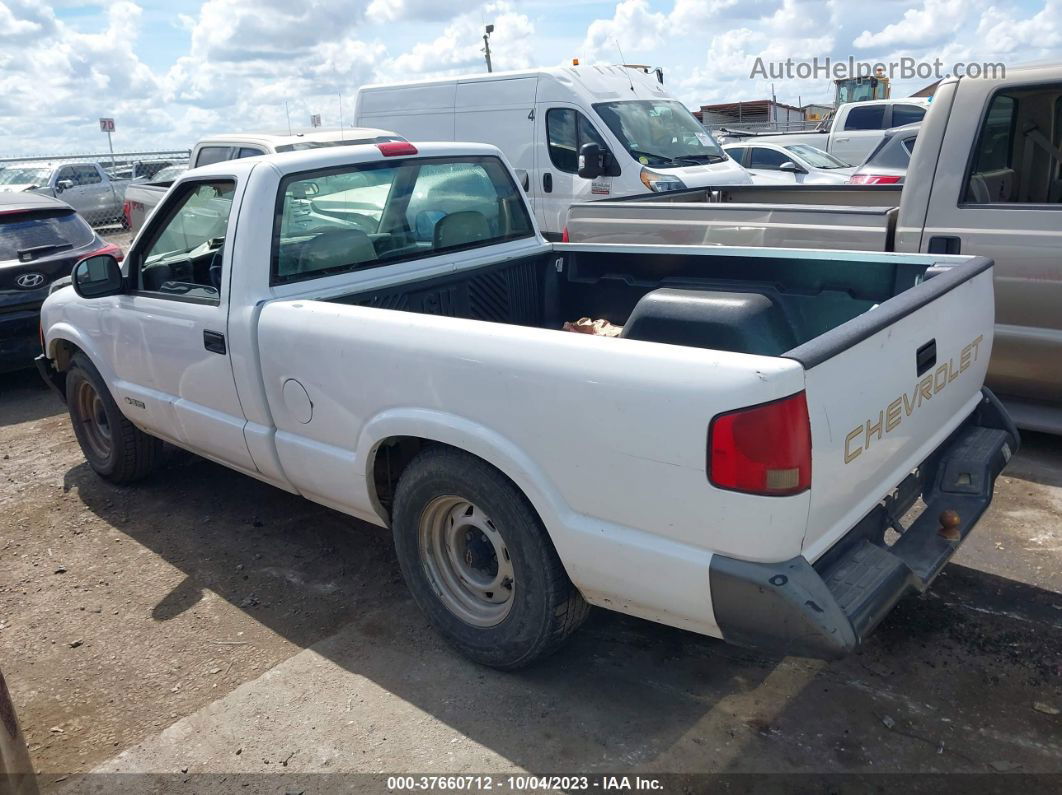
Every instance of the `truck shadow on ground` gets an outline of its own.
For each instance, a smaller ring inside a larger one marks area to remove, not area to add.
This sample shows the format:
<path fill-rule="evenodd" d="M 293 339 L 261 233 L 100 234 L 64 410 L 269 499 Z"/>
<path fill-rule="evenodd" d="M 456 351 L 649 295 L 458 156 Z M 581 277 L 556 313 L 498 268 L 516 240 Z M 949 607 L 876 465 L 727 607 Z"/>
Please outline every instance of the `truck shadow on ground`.
<path fill-rule="evenodd" d="M 907 763 L 918 754 L 935 764 L 935 748 L 883 728 L 880 712 L 954 693 L 962 665 L 974 666 L 960 677 L 964 687 L 984 677 L 1018 673 L 1044 683 L 1051 670 L 1029 669 L 1020 658 L 1032 649 L 1062 651 L 1059 643 L 1044 649 L 1039 625 L 1006 615 L 1009 606 L 1059 624 L 1058 595 L 971 569 L 952 567 L 933 592 L 937 605 L 925 598 L 904 601 L 860 653 L 835 665 L 779 659 L 737 649 L 716 640 L 599 610 L 558 654 L 531 669 L 506 675 L 469 663 L 443 644 L 415 607 L 402 582 L 387 530 L 362 523 L 180 451 L 150 480 L 131 488 L 117 488 L 100 480 L 84 463 L 66 472 L 65 483 L 91 511 L 183 572 L 186 578 L 152 608 L 152 619 L 166 623 L 196 605 L 207 588 L 300 648 L 312 647 L 345 669 L 365 677 L 511 762 L 532 771 L 622 771 L 635 768 L 728 770 L 797 769 L 815 759 L 819 769 L 842 770 L 866 766 L 869 747 Z M 962 604 L 988 593 L 999 614 L 962 613 Z M 957 648 L 952 665 L 932 665 L 942 639 Z M 946 761 L 942 768 L 969 769 L 969 753 Z M 988 673 L 976 656 L 986 652 L 1001 658 Z M 863 705 L 852 714 L 852 698 Z M 822 747 L 813 753 L 798 746 Z"/>
<path fill-rule="evenodd" d="M 63 413 L 65 408 L 62 402 L 44 382 L 38 372 L 31 368 L 12 372 L 0 373 L 0 426 L 7 426 L 41 419 Z"/>

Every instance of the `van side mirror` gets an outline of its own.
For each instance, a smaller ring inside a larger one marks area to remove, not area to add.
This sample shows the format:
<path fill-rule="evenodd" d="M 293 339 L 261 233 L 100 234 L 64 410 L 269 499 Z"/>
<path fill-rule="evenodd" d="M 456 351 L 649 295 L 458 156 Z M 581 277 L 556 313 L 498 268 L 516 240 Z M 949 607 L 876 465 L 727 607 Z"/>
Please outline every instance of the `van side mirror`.
<path fill-rule="evenodd" d="M 578 162 L 578 175 L 585 179 L 594 179 L 601 176 L 605 170 L 604 159 L 605 155 L 598 143 L 588 142 L 580 147 Z"/>
<path fill-rule="evenodd" d="M 780 171 L 798 174 L 807 173 L 805 169 L 792 161 L 786 161 L 779 166 Z"/>
<path fill-rule="evenodd" d="M 68 179 L 61 179 L 56 182 L 56 191 L 61 192 L 73 188 L 74 184 L 72 180 Z"/>
<path fill-rule="evenodd" d="M 95 298 L 119 294 L 124 291 L 124 282 L 119 263 L 113 256 L 102 254 L 85 258 L 76 264 L 72 272 L 72 283 L 75 291 L 81 298 Z"/>

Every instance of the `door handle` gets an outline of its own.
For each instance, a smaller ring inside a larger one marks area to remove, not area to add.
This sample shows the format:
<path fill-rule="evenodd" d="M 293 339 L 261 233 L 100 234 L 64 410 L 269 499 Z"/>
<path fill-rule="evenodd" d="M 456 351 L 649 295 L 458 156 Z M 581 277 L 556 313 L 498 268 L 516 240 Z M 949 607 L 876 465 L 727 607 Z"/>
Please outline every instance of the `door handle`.
<path fill-rule="evenodd" d="M 928 240 L 927 252 L 935 254 L 961 254 L 961 239 L 957 236 L 933 236 Z"/>
<path fill-rule="evenodd" d="M 204 348 L 209 351 L 221 354 L 226 354 L 226 346 L 224 334 L 214 331 L 204 330 L 203 334 Z"/>
<path fill-rule="evenodd" d="M 553 188 L 552 174 L 548 171 L 543 173 L 542 182 L 543 187 L 543 191 L 547 193 L 551 193 Z"/>

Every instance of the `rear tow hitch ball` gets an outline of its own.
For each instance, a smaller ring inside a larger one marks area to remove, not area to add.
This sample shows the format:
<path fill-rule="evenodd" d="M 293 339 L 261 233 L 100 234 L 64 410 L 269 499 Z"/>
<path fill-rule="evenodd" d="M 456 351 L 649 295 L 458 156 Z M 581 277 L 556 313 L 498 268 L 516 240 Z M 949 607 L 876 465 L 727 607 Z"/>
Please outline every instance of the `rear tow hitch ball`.
<path fill-rule="evenodd" d="M 961 523 L 961 518 L 957 512 L 949 509 L 942 512 L 939 517 L 940 526 L 938 530 L 938 535 L 945 540 L 952 542 L 956 542 L 961 540 L 961 536 L 959 526 Z"/>

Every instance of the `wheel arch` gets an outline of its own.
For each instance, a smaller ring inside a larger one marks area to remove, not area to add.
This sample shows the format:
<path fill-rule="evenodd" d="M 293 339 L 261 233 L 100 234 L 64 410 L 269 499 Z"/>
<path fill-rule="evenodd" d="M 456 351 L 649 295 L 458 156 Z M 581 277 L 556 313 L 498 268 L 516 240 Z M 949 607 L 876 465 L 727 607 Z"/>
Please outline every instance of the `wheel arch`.
<path fill-rule="evenodd" d="M 461 417 L 428 410 L 392 410 L 378 416 L 365 425 L 359 445 L 360 458 L 366 463 L 364 472 L 373 508 L 387 525 L 390 521 L 389 499 L 400 475 L 419 451 L 430 445 L 446 445 L 474 456 L 489 464 L 506 476 L 524 495 L 538 514 L 555 545 L 560 552 L 556 529 L 563 526 L 562 518 L 568 511 L 561 496 L 545 474 L 517 444 L 500 433 Z"/>

